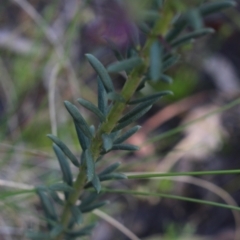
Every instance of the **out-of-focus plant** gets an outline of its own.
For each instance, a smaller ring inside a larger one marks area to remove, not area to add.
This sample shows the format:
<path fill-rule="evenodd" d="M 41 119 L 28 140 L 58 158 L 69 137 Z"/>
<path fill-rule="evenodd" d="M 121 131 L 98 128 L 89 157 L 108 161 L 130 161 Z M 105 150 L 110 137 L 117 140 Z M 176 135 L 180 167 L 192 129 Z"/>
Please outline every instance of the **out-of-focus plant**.
<path fill-rule="evenodd" d="M 206 34 L 213 33 L 213 29 L 204 27 L 203 18 L 224 9 L 234 6 L 234 1 L 217 1 L 203 4 L 184 10 L 182 14 L 177 13 L 179 9 L 179 1 L 170 1 L 156 0 L 152 1 L 140 1 L 142 5 L 135 18 L 131 19 L 124 18 L 124 22 L 119 20 L 116 24 L 124 23 L 120 26 L 116 26 L 112 22 L 110 28 L 102 29 L 103 35 L 114 53 L 117 60 L 106 67 L 95 57 L 91 54 L 86 54 L 86 57 L 98 76 L 96 82 L 98 86 L 98 105 L 96 106 L 91 102 L 81 98 L 76 100 L 79 104 L 93 113 L 100 122 L 97 126 L 89 125 L 86 121 L 77 107 L 68 101 L 64 102 L 66 108 L 73 120 L 82 152 L 80 157 L 76 157 L 65 143 L 55 136 L 50 134 L 48 136 L 53 142 L 53 148 L 58 160 L 62 173 L 62 182 L 47 187 L 43 186 L 36 188 L 45 216 L 47 226 L 45 232 L 29 232 L 28 237 L 32 239 L 76 239 L 90 234 L 95 225 L 84 225 L 84 215 L 108 203 L 98 200 L 99 192 L 108 190 L 102 188 L 102 181 L 122 180 L 128 177 L 116 171 L 120 163 L 115 162 L 108 166 L 100 166 L 103 170 L 99 173 L 95 164 L 101 165 L 101 160 L 112 150 L 136 151 L 139 147 L 124 142 L 139 130 L 140 126 L 131 125 L 149 111 L 154 103 L 166 95 L 173 94 L 169 91 L 161 91 L 140 98 L 140 92 L 148 81 L 154 83 L 160 81 L 171 83 L 173 79 L 165 73 L 179 61 L 178 48 Z M 125 56 L 119 49 L 119 43 L 114 42 L 112 33 L 115 28 L 124 32 L 130 41 Z M 125 83 L 121 91 L 116 91 L 114 82 L 110 76 L 111 73 L 120 74 L 125 77 Z M 70 167 L 70 163 L 78 169 L 78 174 L 74 176 Z M 122 192 L 115 188 L 114 192 Z M 183 196 L 181 200 L 189 200 Z M 141 34 L 141 40 L 138 39 Z"/>

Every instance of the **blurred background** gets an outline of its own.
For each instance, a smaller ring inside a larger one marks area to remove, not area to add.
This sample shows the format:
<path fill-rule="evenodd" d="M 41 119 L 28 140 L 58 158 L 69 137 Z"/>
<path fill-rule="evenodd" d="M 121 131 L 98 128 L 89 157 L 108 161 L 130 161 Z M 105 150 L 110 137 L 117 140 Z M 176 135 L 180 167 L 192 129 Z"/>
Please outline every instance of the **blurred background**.
<path fill-rule="evenodd" d="M 79 96 L 97 103 L 96 91 L 97 87 L 95 73 L 86 60 L 84 54 L 92 53 L 105 64 L 116 61 L 109 42 L 113 42 L 124 55 L 132 45 L 131 32 L 139 36 L 141 43 L 145 40 L 144 35 L 138 28 L 138 21 L 141 16 L 143 1 L 105 0 L 86 1 L 82 0 L 2 0 L 0 7 L 0 197 L 0 240 L 23 239 L 26 229 L 36 228 L 41 222 L 39 218 L 42 213 L 37 197 L 31 194 L 19 195 L 6 184 L 11 181 L 31 185 L 49 184 L 59 179 L 60 173 L 58 163 L 51 148 L 51 142 L 45 135 L 49 133 L 56 134 L 63 141 L 79 156 L 81 152 L 71 119 L 63 105 L 64 100 L 75 102 Z M 205 26 L 214 28 L 216 32 L 193 43 L 183 46 L 180 51 L 182 55 L 179 63 L 167 73 L 174 79 L 173 84 L 161 83 L 147 85 L 141 93 L 145 95 L 155 90 L 173 90 L 174 96 L 165 97 L 152 108 L 150 112 L 138 122 L 143 128 L 128 141 L 141 147 L 141 150 L 133 154 L 116 153 L 103 160 L 107 164 L 114 161 L 122 161 L 121 172 L 164 171 L 193 171 L 238 169 L 240 165 L 239 145 L 240 134 L 240 4 L 236 7 L 204 19 Z M 101 209 L 127 227 L 141 239 L 148 240 L 168 239 L 217 240 L 227 240 L 240 239 L 240 234 L 236 239 L 236 229 L 240 230 L 240 212 L 176 200 L 136 197 L 109 193 L 102 198 L 110 199 L 110 206 Z M 239 179 L 238 175 L 205 176 L 196 178 L 184 177 L 160 180 L 128 181 L 113 182 L 111 187 L 172 194 L 234 205 L 240 205 Z M 109 223 L 101 219 L 90 240 L 129 239 Z M 205 1 L 195 1 L 185 0 L 176 4 L 179 12 Z M 112 75 L 116 88 L 120 89 L 124 82 L 124 77 Z M 98 122 L 88 111 L 81 109 L 82 114 L 94 125 Z M 100 218 L 93 214 L 85 220 L 91 222 Z"/>

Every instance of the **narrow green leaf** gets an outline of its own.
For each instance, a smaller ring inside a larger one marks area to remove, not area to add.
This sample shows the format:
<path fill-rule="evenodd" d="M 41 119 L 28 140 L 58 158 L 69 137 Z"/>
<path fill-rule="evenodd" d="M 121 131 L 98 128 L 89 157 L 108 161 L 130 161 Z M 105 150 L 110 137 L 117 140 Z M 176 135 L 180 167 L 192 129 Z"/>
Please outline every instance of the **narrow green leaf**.
<path fill-rule="evenodd" d="M 100 78 L 98 76 L 98 106 L 99 110 L 104 114 L 105 117 L 107 115 L 108 101 L 107 94 L 102 82 Z"/>
<path fill-rule="evenodd" d="M 92 204 L 99 196 L 100 195 L 95 192 L 92 193 L 89 193 L 89 195 L 83 199 L 81 199 L 81 203 L 79 207 L 81 208 L 79 209 L 83 208 L 87 207 L 87 206 Z"/>
<path fill-rule="evenodd" d="M 88 125 L 78 110 L 76 106 L 67 101 L 64 101 L 65 106 L 70 114 L 73 118 L 75 122 L 84 134 L 90 139 L 92 139 L 93 136 L 90 130 Z"/>
<path fill-rule="evenodd" d="M 100 193 L 101 189 L 101 184 L 98 176 L 95 174 L 93 180 L 92 179 L 92 184 L 95 189 L 97 192 L 98 193 Z"/>
<path fill-rule="evenodd" d="M 163 91 L 156 93 L 149 96 L 148 96 L 141 98 L 133 100 L 127 103 L 131 105 L 140 103 L 147 102 L 147 101 L 156 99 L 157 100 L 162 97 L 166 95 L 173 95 L 173 92 L 171 91 Z"/>
<path fill-rule="evenodd" d="M 139 65 L 143 64 L 143 60 L 141 58 L 137 57 L 134 57 L 127 59 L 117 62 L 113 63 L 107 67 L 108 72 L 117 72 L 126 71 L 130 71 L 136 67 L 141 66 Z"/>
<path fill-rule="evenodd" d="M 112 131 L 113 132 L 117 131 L 127 126 L 141 117 L 147 112 L 151 109 L 152 105 L 148 106 L 150 107 L 145 108 L 138 112 L 139 113 L 135 115 L 129 119 L 116 125 Z"/>
<path fill-rule="evenodd" d="M 161 79 L 164 83 L 165 82 L 169 84 L 172 84 L 173 80 L 170 76 L 163 74 L 162 74 L 160 78 L 160 81 Z"/>
<path fill-rule="evenodd" d="M 74 191 L 74 189 L 65 183 L 58 183 L 54 184 L 53 183 L 50 187 L 49 185 L 49 190 L 52 191 L 59 191 L 66 192 L 70 192 Z"/>
<path fill-rule="evenodd" d="M 96 130 L 94 125 L 92 125 L 89 127 L 91 132 L 94 137 Z"/>
<path fill-rule="evenodd" d="M 115 92 L 111 92 L 107 94 L 108 99 L 113 100 L 111 101 L 121 102 L 125 103 L 126 102 L 124 98 L 119 94 Z"/>
<path fill-rule="evenodd" d="M 74 120 L 75 127 L 77 134 L 79 142 L 83 151 L 87 149 L 87 147 L 88 149 L 90 145 L 90 141 L 85 135 L 79 127 L 77 123 Z"/>
<path fill-rule="evenodd" d="M 101 201 L 103 202 L 96 203 L 88 206 L 84 208 L 80 208 L 82 212 L 82 213 L 86 213 L 94 210 L 95 209 L 100 208 L 106 205 L 107 204 L 109 204 L 109 201 Z"/>
<path fill-rule="evenodd" d="M 203 22 L 201 15 L 198 9 L 192 9 L 187 12 L 189 13 L 187 13 L 190 25 L 192 26 L 194 30 L 198 30 L 202 28 L 203 28 L 204 25 Z"/>
<path fill-rule="evenodd" d="M 99 176 L 105 175 L 111 173 L 117 169 L 121 164 L 120 162 L 117 162 L 112 164 L 106 168 L 101 172 L 97 175 Z"/>
<path fill-rule="evenodd" d="M 78 208 L 80 207 L 74 206 L 72 206 L 71 209 L 72 216 L 74 220 L 75 223 L 77 224 L 81 224 L 83 222 L 83 218 L 82 211 Z"/>
<path fill-rule="evenodd" d="M 138 125 L 133 127 L 127 131 L 114 141 L 114 144 L 118 144 L 122 143 L 136 133 L 136 132 L 142 127 Z"/>
<path fill-rule="evenodd" d="M 47 195 L 46 193 L 39 189 L 36 189 L 36 191 L 41 201 L 43 208 L 45 214 L 47 218 L 49 218 L 53 220 L 57 220 L 57 218 L 58 218 L 53 204 L 51 200 Z"/>
<path fill-rule="evenodd" d="M 46 135 L 57 145 L 70 160 L 76 167 L 79 167 L 80 165 L 78 160 L 69 149 L 60 139 L 55 136 L 51 134 Z"/>
<path fill-rule="evenodd" d="M 184 14 L 180 16 L 175 22 L 172 29 L 167 33 L 165 39 L 167 42 L 171 42 L 178 37 L 181 32 L 188 26 L 188 23 L 186 15 L 185 16 Z"/>
<path fill-rule="evenodd" d="M 217 1 L 203 4 L 203 5 L 198 8 L 198 9 L 202 16 L 206 16 L 220 11 L 226 9 L 230 7 L 236 6 L 236 1 L 226 0 L 222 1 Z"/>
<path fill-rule="evenodd" d="M 125 194 L 144 196 L 148 196 L 146 197 L 152 196 L 164 198 L 179 200 L 184 201 L 192 202 L 209 205 L 212 206 L 220 207 L 228 209 L 236 210 L 240 211 L 240 207 L 233 206 L 225 204 L 217 203 L 215 202 L 202 200 L 191 198 L 179 196 L 167 194 L 158 193 L 150 192 L 141 192 L 129 190 L 125 190 L 119 189 L 121 190 L 108 189 L 104 189 L 101 191 L 105 192 L 116 193 L 127 195 Z"/>
<path fill-rule="evenodd" d="M 202 28 L 204 29 L 200 29 L 184 35 L 180 37 L 174 41 L 172 42 L 171 47 L 174 48 L 175 48 L 187 42 L 189 42 L 189 40 L 190 40 L 204 36 L 211 33 L 214 33 L 214 29 L 210 28 Z"/>
<path fill-rule="evenodd" d="M 57 225 L 51 230 L 50 235 L 51 239 L 59 235 L 63 230 L 64 229 L 63 226 L 62 226 L 58 224 L 59 225 Z"/>
<path fill-rule="evenodd" d="M 127 176 L 125 174 L 119 173 L 109 173 L 111 174 L 106 174 L 99 177 L 100 181 L 116 180 L 122 180 L 127 179 Z"/>
<path fill-rule="evenodd" d="M 95 164 L 90 151 L 88 150 L 90 149 L 86 149 L 84 152 L 84 157 L 86 161 L 87 169 L 87 175 L 88 181 L 92 181 L 94 179 L 95 171 Z"/>
<path fill-rule="evenodd" d="M 121 123 L 133 117 L 138 114 L 139 114 L 140 111 L 146 108 L 147 108 L 159 99 L 159 97 L 157 98 L 151 99 L 142 103 L 141 103 L 135 107 L 121 118 L 118 122 Z"/>
<path fill-rule="evenodd" d="M 102 134 L 103 146 L 104 151 L 106 151 L 106 152 L 110 150 L 112 148 L 113 142 L 111 137 L 107 134 Z"/>
<path fill-rule="evenodd" d="M 100 78 L 107 92 L 112 92 L 114 91 L 114 87 L 111 79 L 107 71 L 100 61 L 92 55 L 91 54 L 87 54 L 84 56 L 86 56 L 89 62 L 94 69 L 96 71 Z"/>
<path fill-rule="evenodd" d="M 64 182 L 65 182 L 70 186 L 72 186 L 72 174 L 70 169 L 69 164 L 64 155 L 62 151 L 57 145 L 53 144 L 53 148 L 55 153 L 57 157 L 62 171 L 63 177 Z"/>
<path fill-rule="evenodd" d="M 164 72 L 166 71 L 178 62 L 180 58 L 180 55 L 175 55 L 171 57 L 170 58 L 163 62 L 163 72 Z"/>
<path fill-rule="evenodd" d="M 83 236 L 90 235 L 93 229 L 96 225 L 97 224 L 92 224 L 87 226 L 83 228 L 82 228 L 79 230 L 73 231 L 65 230 L 67 237 L 75 238 L 78 237 Z"/>
<path fill-rule="evenodd" d="M 111 150 L 122 150 L 131 151 L 135 151 L 139 150 L 139 147 L 131 144 L 115 144 L 113 145 Z"/>
<path fill-rule="evenodd" d="M 161 45 L 157 39 L 156 41 L 154 41 L 150 49 L 150 76 L 153 81 L 158 81 L 161 75 L 162 71 L 162 54 L 163 50 Z"/>
<path fill-rule="evenodd" d="M 92 112 L 98 117 L 101 122 L 104 122 L 105 121 L 105 117 L 103 113 L 93 104 L 91 102 L 81 98 L 77 99 L 77 101 L 83 106 Z"/>
<path fill-rule="evenodd" d="M 56 203 L 62 206 L 64 205 L 64 201 L 60 198 L 56 192 L 52 191 L 50 191 L 49 195 L 50 193 L 51 197 L 54 201 Z"/>

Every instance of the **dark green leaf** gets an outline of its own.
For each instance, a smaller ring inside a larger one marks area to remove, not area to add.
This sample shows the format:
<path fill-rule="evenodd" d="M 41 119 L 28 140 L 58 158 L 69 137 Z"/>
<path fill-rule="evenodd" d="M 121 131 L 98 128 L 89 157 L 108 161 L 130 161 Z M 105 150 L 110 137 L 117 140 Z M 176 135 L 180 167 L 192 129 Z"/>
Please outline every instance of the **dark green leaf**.
<path fill-rule="evenodd" d="M 224 1 L 217 1 L 203 4 L 203 5 L 198 8 L 199 12 L 203 15 L 201 16 L 206 16 L 220 11 L 230 7 L 236 6 L 236 1 L 226 0 Z"/>
<path fill-rule="evenodd" d="M 91 102 L 81 98 L 77 99 L 77 101 L 83 106 L 92 112 L 98 117 L 101 122 L 104 122 L 105 121 L 105 117 L 103 113 L 93 104 Z"/>
<path fill-rule="evenodd" d="M 54 184 L 50 186 L 49 185 L 49 190 L 52 191 L 59 191 L 66 192 L 70 192 L 74 191 L 74 189 L 65 183 L 58 183 Z"/>
<path fill-rule="evenodd" d="M 87 207 L 89 205 L 95 201 L 99 196 L 100 195 L 95 192 L 91 193 L 89 193 L 89 195 L 82 200 L 81 199 L 80 209 L 83 208 Z"/>
<path fill-rule="evenodd" d="M 99 110 L 104 114 L 105 117 L 107 114 L 108 102 L 107 95 L 106 91 L 102 83 L 102 82 L 98 76 L 98 106 Z"/>
<path fill-rule="evenodd" d="M 69 149 L 62 141 L 55 136 L 51 134 L 46 135 L 60 148 L 63 152 L 71 161 L 75 166 L 79 167 L 80 165 L 78 160 Z"/>
<path fill-rule="evenodd" d="M 115 92 L 111 92 L 107 94 L 108 98 L 109 99 L 113 101 L 121 102 L 125 103 L 126 102 L 124 98 L 119 94 Z"/>
<path fill-rule="evenodd" d="M 72 216 L 74 220 L 75 223 L 77 224 L 81 224 L 83 221 L 82 211 L 80 211 L 79 207 L 75 206 L 72 206 L 71 209 Z"/>
<path fill-rule="evenodd" d="M 82 212 L 82 213 L 86 213 L 98 208 L 99 208 L 107 204 L 109 204 L 109 201 L 101 201 L 103 202 L 96 203 L 88 206 L 84 208 L 80 208 Z"/>
<path fill-rule="evenodd" d="M 59 225 L 56 225 L 51 231 L 50 233 L 51 239 L 59 235 L 63 230 L 64 229 L 63 226 Z"/>
<path fill-rule="evenodd" d="M 100 61 L 92 55 L 90 54 L 86 54 L 86 56 L 89 62 L 94 69 L 97 73 L 99 76 L 107 92 L 112 92 L 114 91 L 114 87 L 111 79 L 107 71 Z"/>
<path fill-rule="evenodd" d="M 112 131 L 113 132 L 117 131 L 127 126 L 141 117 L 147 112 L 151 109 L 152 105 L 149 105 L 151 106 L 145 108 L 140 111 L 135 115 L 131 118 L 125 121 L 120 123 L 115 127 L 114 128 Z"/>
<path fill-rule="evenodd" d="M 139 150 L 139 147 L 131 144 L 114 144 L 111 150 L 124 150 L 131 151 L 135 151 Z"/>
<path fill-rule="evenodd" d="M 84 157 L 86 162 L 87 170 L 87 175 L 88 181 L 92 181 L 94 179 L 95 171 L 95 164 L 90 151 L 88 150 L 90 149 L 86 149 L 84 152 Z"/>
<path fill-rule="evenodd" d="M 101 184 L 99 179 L 97 175 L 95 174 L 93 179 L 92 182 L 93 187 L 94 187 L 98 194 L 99 192 L 100 194 L 101 188 Z"/>
<path fill-rule="evenodd" d="M 137 126 L 139 125 L 135 126 L 127 131 L 114 141 L 114 144 L 119 144 L 123 142 L 136 133 L 141 127 L 142 126 Z"/>
<path fill-rule="evenodd" d="M 76 106 L 67 101 L 64 101 L 65 106 L 73 118 L 75 122 L 81 130 L 88 138 L 92 139 L 93 136 L 90 130 L 88 125 L 78 110 Z"/>
<path fill-rule="evenodd" d="M 173 80 L 170 76 L 163 74 L 162 74 L 160 78 L 160 80 L 169 84 L 170 84 L 174 81 Z"/>
<path fill-rule="evenodd" d="M 143 60 L 141 58 L 137 57 L 134 57 L 127 59 L 117 62 L 114 63 L 108 66 L 107 70 L 109 71 L 107 72 L 117 72 L 126 71 L 130 71 L 134 68 L 143 64 Z"/>
<path fill-rule="evenodd" d="M 102 134 L 103 145 L 103 149 L 107 152 L 108 151 L 112 148 L 113 142 L 111 137 L 107 134 Z"/>
<path fill-rule="evenodd" d="M 159 80 L 160 77 L 162 72 L 162 52 L 163 50 L 161 45 L 157 39 L 152 45 L 150 49 L 150 76 L 153 81 L 155 81 Z"/>
<path fill-rule="evenodd" d="M 174 94 L 170 91 L 164 91 L 160 92 L 153 94 L 152 95 L 137 99 L 133 100 L 127 103 L 130 104 L 135 104 L 142 103 L 147 101 L 156 99 L 156 101 L 163 96 L 168 95 L 172 95 Z"/>
<path fill-rule="evenodd" d="M 69 231 L 67 230 L 65 231 L 67 236 L 70 237 L 74 237 L 72 238 L 83 236 L 90 235 L 93 229 L 96 225 L 97 224 L 93 224 L 89 225 L 79 230 L 73 231 Z"/>
<path fill-rule="evenodd" d="M 198 30 L 202 28 L 203 28 L 203 23 L 201 15 L 198 9 L 192 9 L 188 11 L 188 17 L 190 25 L 194 28 L 192 29 Z"/>
<path fill-rule="evenodd" d="M 100 176 L 111 173 L 117 169 L 121 164 L 122 163 L 118 162 L 112 164 L 106 168 L 101 172 L 100 172 L 98 176 Z"/>
<path fill-rule="evenodd" d="M 190 41 L 190 40 L 204 36 L 211 33 L 214 33 L 214 29 L 210 28 L 202 28 L 204 29 L 197 30 L 190 33 L 184 35 L 180 37 L 174 41 L 172 42 L 171 47 L 174 48 L 175 48 L 185 43 Z"/>
<path fill-rule="evenodd" d="M 57 157 L 63 174 L 63 178 L 64 182 L 65 182 L 69 185 L 72 186 L 72 174 L 70 169 L 69 164 L 64 155 L 62 151 L 57 145 L 53 144 L 53 148 L 55 153 Z"/>
<path fill-rule="evenodd" d="M 52 191 L 50 191 L 49 195 L 50 193 L 51 197 L 54 201 L 56 203 L 62 206 L 64 205 L 64 201 L 60 198 L 56 192 Z"/>
<path fill-rule="evenodd" d="M 90 127 L 90 130 L 93 136 L 95 135 L 95 130 L 96 132 L 95 128 L 94 124 L 93 126 L 92 124 Z"/>
<path fill-rule="evenodd" d="M 129 119 L 130 119 L 136 115 L 140 113 L 139 112 L 148 107 L 158 100 L 158 99 L 154 98 L 154 99 L 149 100 L 142 103 L 141 103 L 135 107 L 121 118 L 118 122 L 121 123 Z"/>
<path fill-rule="evenodd" d="M 79 142 L 83 151 L 87 149 L 87 147 L 88 149 L 90 145 L 90 141 L 85 135 L 79 127 L 77 123 L 74 121 L 75 126 Z"/>
<path fill-rule="evenodd" d="M 57 220 L 57 218 L 58 218 L 53 204 L 51 200 L 46 193 L 39 189 L 36 189 L 36 191 L 41 201 L 43 208 L 45 214 L 47 218 L 49 218 L 53 220 Z"/>
<path fill-rule="evenodd" d="M 163 72 L 164 72 L 166 71 L 174 65 L 179 61 L 180 57 L 179 55 L 175 55 L 171 57 L 170 58 L 163 62 Z"/>
<path fill-rule="evenodd" d="M 116 180 L 120 180 L 127 179 L 127 176 L 121 173 L 111 173 L 109 174 L 103 175 L 99 177 L 100 181 Z"/>

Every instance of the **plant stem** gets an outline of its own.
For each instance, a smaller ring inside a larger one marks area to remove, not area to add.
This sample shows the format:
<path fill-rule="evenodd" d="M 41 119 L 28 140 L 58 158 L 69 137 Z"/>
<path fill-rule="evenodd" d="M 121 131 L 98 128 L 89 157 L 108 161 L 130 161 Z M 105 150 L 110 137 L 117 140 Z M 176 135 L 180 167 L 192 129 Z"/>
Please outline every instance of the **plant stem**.
<path fill-rule="evenodd" d="M 131 98 L 135 92 L 141 80 L 143 75 L 146 71 L 148 67 L 149 63 L 148 57 L 151 44 L 156 37 L 149 36 L 147 40 L 145 45 L 139 53 L 144 60 L 144 64 L 136 68 L 132 71 L 127 79 L 121 92 L 121 96 L 125 99 L 125 102 L 115 102 L 112 108 L 107 117 L 107 120 L 101 125 L 92 141 L 91 148 L 91 153 L 95 161 L 99 157 L 101 149 L 102 141 L 101 137 L 103 133 L 110 133 L 116 125 L 127 105 L 127 103 Z M 86 167 L 83 167 L 79 173 L 73 187 L 74 191 L 70 195 L 68 201 L 65 203 L 60 221 L 64 229 L 66 229 L 71 216 L 71 207 L 74 206 L 80 195 L 83 189 L 86 182 Z M 172 13 L 167 7 L 166 12 L 166 18 L 158 21 L 155 26 L 153 30 L 154 35 L 156 36 L 160 33 L 163 35 L 169 27 L 172 17 Z M 60 233 L 54 240 L 59 240 L 63 239 L 63 233 Z"/>

